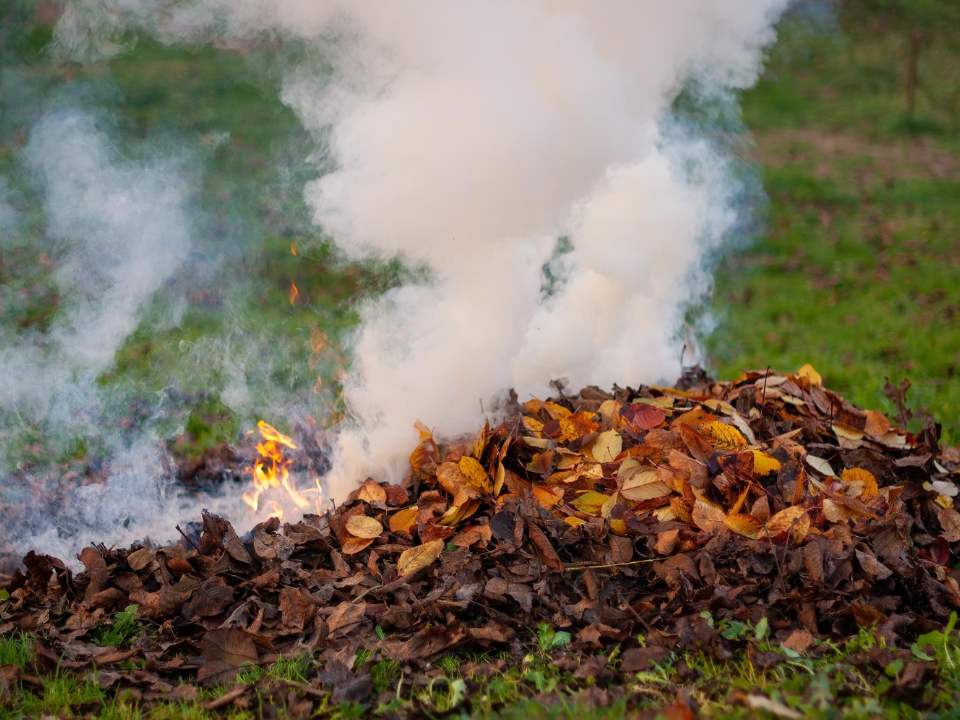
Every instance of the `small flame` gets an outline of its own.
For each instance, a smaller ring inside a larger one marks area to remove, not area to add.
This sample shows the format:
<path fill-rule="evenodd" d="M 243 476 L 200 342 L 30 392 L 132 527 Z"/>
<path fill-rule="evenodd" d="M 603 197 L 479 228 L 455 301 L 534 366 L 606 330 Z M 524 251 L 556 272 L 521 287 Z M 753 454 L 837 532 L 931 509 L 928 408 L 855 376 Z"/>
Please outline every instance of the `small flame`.
<path fill-rule="evenodd" d="M 299 447 L 287 436 L 281 433 L 262 419 L 257 425 L 262 439 L 256 446 L 259 456 L 250 472 L 253 477 L 253 491 L 242 495 L 243 499 L 254 512 L 258 511 L 262 504 L 270 509 L 269 517 L 283 518 L 284 512 L 281 503 L 274 499 L 268 499 L 265 504 L 261 502 L 261 494 L 277 490 L 280 500 L 289 500 L 303 512 L 313 505 L 315 512 L 319 513 L 323 493 L 319 479 L 314 478 L 315 488 L 303 491 L 298 490 L 290 475 L 290 468 L 292 461 L 284 456 L 284 447 L 295 451 Z M 312 504 L 305 494 L 315 494 L 315 499 Z"/>
<path fill-rule="evenodd" d="M 297 256 L 297 252 L 296 248 L 295 243 L 292 243 L 291 246 L 291 251 L 292 255 Z"/>
<path fill-rule="evenodd" d="M 293 305 L 296 299 L 299 294 L 299 291 L 297 287 L 294 282 L 291 282 L 290 291 L 290 304 Z"/>

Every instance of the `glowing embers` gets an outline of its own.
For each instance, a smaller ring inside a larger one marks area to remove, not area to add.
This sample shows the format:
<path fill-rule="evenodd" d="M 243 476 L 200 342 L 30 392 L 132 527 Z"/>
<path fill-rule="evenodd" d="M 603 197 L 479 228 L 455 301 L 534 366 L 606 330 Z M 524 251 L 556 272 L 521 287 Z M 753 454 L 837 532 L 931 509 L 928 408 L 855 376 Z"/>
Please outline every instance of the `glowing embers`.
<path fill-rule="evenodd" d="M 259 455 L 250 471 L 253 477 L 253 492 L 243 494 L 243 499 L 255 513 L 260 511 L 261 507 L 269 508 L 271 517 L 283 518 L 285 509 L 291 510 L 295 508 L 301 512 L 313 511 L 319 513 L 323 494 L 318 477 L 314 479 L 315 487 L 302 490 L 298 489 L 290 474 L 291 459 L 285 457 L 285 449 L 294 450 L 299 449 L 289 437 L 281 433 L 269 424 L 262 420 L 257 424 L 262 440 L 255 446 Z"/>

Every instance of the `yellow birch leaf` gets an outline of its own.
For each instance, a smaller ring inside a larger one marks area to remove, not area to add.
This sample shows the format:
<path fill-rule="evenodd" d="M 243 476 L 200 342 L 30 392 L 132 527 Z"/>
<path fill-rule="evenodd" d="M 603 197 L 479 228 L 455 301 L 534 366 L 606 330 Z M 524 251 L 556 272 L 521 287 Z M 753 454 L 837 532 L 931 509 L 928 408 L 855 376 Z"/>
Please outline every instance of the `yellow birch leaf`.
<path fill-rule="evenodd" d="M 748 445 L 746 440 L 739 430 L 732 426 L 720 421 L 712 421 L 700 427 L 701 431 L 705 432 L 716 450 L 720 452 L 734 453 L 746 449 Z"/>
<path fill-rule="evenodd" d="M 438 539 L 404 551 L 399 557 L 397 567 L 399 575 L 403 577 L 410 577 L 434 562 L 438 559 L 444 548 L 444 540 Z"/>
<path fill-rule="evenodd" d="M 797 377 L 804 378 L 809 382 L 811 386 L 822 387 L 822 377 L 814 368 L 810 363 L 805 363 L 797 372 Z"/>
<path fill-rule="evenodd" d="M 578 510 L 591 515 L 600 516 L 602 506 L 611 498 L 608 495 L 594 491 L 588 491 L 573 500 L 571 504 Z"/>
<path fill-rule="evenodd" d="M 782 467 L 780 461 L 768 454 L 758 450 L 753 450 L 754 460 L 754 473 L 758 476 L 762 476 L 772 472 L 778 472 Z"/>
<path fill-rule="evenodd" d="M 493 491 L 493 484 L 488 474 L 481 464 L 475 459 L 469 456 L 462 456 L 459 462 L 459 469 L 470 485 L 483 492 L 489 494 Z"/>
<path fill-rule="evenodd" d="M 592 450 L 593 456 L 595 460 L 602 463 L 614 461 L 622 450 L 622 439 L 619 433 L 613 429 L 600 434 L 593 443 Z"/>

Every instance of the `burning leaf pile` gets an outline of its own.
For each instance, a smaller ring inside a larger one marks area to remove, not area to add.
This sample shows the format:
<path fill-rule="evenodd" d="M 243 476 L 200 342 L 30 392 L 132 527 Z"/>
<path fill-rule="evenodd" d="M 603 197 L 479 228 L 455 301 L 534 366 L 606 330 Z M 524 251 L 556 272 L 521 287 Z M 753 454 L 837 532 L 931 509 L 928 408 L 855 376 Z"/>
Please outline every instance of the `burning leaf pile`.
<path fill-rule="evenodd" d="M 769 624 L 773 636 L 801 653 L 815 637 L 845 638 L 868 626 L 893 649 L 940 625 L 960 603 L 959 575 L 948 566 L 960 547 L 960 513 L 954 509 L 960 454 L 940 447 L 933 422 L 915 437 L 876 412 L 860 410 L 826 388 L 811 366 L 789 376 L 754 371 L 728 383 L 690 374 L 674 388 L 586 389 L 576 396 L 516 403 L 505 421 L 466 439 L 442 442 L 423 426 L 402 487 L 367 481 L 333 512 L 285 524 L 273 517 L 242 537 L 224 520 L 209 514 L 174 547 L 88 548 L 78 557 L 87 570 L 75 576 L 59 559 L 30 553 L 19 570 L 0 579 L 10 599 L 0 602 L 0 634 L 29 630 L 43 640 L 43 654 L 75 669 L 144 658 L 146 671 L 106 673 L 107 682 L 133 684 L 145 698 L 160 696 L 184 681 L 229 682 L 245 664 L 260 665 L 290 654 L 322 650 L 335 698 L 366 701 L 373 690 L 365 665 L 350 671 L 358 647 L 420 671 L 431 658 L 455 648 L 521 651 L 521 641 L 542 622 L 570 633 L 577 658 L 619 645 L 634 671 L 666 656 L 670 648 L 696 646 L 729 658 L 729 642 L 702 618 Z M 129 605 L 155 629 L 127 650 L 105 652 L 91 641 Z M 293 448 L 288 437 L 266 439 Z M 283 466 L 272 468 L 282 484 Z"/>

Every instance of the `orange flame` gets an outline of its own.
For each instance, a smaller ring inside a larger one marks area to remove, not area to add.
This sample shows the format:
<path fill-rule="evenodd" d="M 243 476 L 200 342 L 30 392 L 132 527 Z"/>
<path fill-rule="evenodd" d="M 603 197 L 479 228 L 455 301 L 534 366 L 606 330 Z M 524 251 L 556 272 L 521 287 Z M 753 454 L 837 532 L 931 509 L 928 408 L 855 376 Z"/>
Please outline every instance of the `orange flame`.
<path fill-rule="evenodd" d="M 291 305 L 294 303 L 299 293 L 298 289 L 294 282 L 291 282 L 290 292 L 289 296 Z"/>
<path fill-rule="evenodd" d="M 319 480 L 315 479 L 315 488 L 304 491 L 299 491 L 290 476 L 291 460 L 284 457 L 284 447 L 297 451 L 298 447 L 289 437 L 281 433 L 262 419 L 257 425 L 262 439 L 256 446 L 259 456 L 250 472 L 253 477 L 253 491 L 242 495 L 243 500 L 248 504 L 252 511 L 257 512 L 261 505 L 261 495 L 274 490 L 285 492 L 279 498 L 291 500 L 300 510 L 305 510 L 311 506 L 311 502 L 305 497 L 305 493 L 315 493 L 314 510 L 319 513 L 322 496 L 322 491 Z M 271 509 L 270 516 L 282 518 L 284 513 L 280 503 L 271 499 L 265 505 Z"/>
<path fill-rule="evenodd" d="M 292 255 L 297 256 L 297 252 L 295 244 L 291 244 L 291 251 Z"/>

